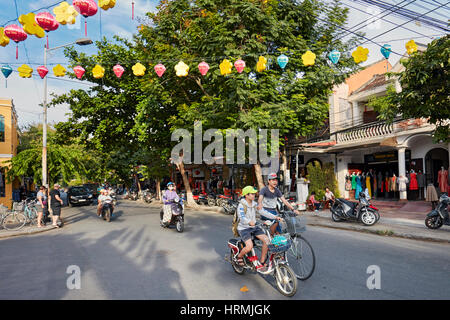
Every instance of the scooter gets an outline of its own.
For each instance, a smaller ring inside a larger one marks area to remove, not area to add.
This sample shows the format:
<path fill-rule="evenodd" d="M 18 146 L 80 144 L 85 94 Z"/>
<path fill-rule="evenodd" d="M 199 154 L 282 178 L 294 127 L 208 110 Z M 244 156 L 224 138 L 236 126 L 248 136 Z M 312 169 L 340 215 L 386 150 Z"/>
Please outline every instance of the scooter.
<path fill-rule="evenodd" d="M 240 202 L 229 199 L 226 199 L 222 206 L 227 214 L 233 215 L 237 208 Z"/>
<path fill-rule="evenodd" d="M 213 192 L 209 192 L 207 198 L 207 202 L 208 206 L 216 206 L 217 204 L 216 200 L 217 198 L 216 194 Z"/>
<path fill-rule="evenodd" d="M 102 206 L 101 217 L 102 215 L 103 220 L 105 220 L 110 223 L 112 214 L 113 210 L 113 207 L 111 203 L 109 202 L 104 202 Z"/>
<path fill-rule="evenodd" d="M 371 226 L 375 224 L 380 218 L 379 211 L 377 208 L 371 205 L 364 192 L 359 193 L 359 203 L 352 202 L 341 198 L 337 198 L 330 209 L 332 218 L 333 221 L 338 222 L 345 220 L 354 221 L 361 221 L 364 225 Z"/>
<path fill-rule="evenodd" d="M 175 199 L 168 202 L 171 204 L 172 210 L 172 215 L 170 220 L 168 223 L 164 223 L 163 220 L 164 213 L 164 209 L 161 209 L 160 214 L 160 223 L 161 227 L 165 228 L 169 228 L 171 225 L 175 225 L 176 229 L 180 233 L 184 231 L 184 206 L 182 198 L 178 199 Z"/>
<path fill-rule="evenodd" d="M 439 199 L 439 202 L 436 208 L 430 212 L 427 216 L 425 220 L 425 225 L 430 229 L 437 229 L 444 225 L 450 225 L 450 219 L 448 209 L 450 202 L 450 198 L 447 193 L 442 193 Z"/>

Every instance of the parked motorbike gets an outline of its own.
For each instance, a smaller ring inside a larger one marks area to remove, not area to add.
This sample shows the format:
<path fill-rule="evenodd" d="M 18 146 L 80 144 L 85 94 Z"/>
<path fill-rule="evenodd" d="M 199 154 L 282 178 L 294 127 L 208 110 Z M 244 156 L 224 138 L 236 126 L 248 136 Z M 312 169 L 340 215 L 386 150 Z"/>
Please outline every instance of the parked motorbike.
<path fill-rule="evenodd" d="M 225 211 L 225 213 L 232 215 L 236 210 L 240 202 L 229 199 L 225 199 L 227 200 L 223 203 L 223 207 Z"/>
<path fill-rule="evenodd" d="M 135 201 L 137 201 L 139 199 L 139 195 L 137 191 L 135 190 L 131 190 L 129 193 L 129 199 Z"/>
<path fill-rule="evenodd" d="M 439 203 L 438 203 L 437 207 L 428 214 L 425 220 L 425 225 L 430 229 L 437 229 L 444 225 L 450 225 L 450 219 L 448 209 L 449 204 L 450 206 L 450 198 L 447 193 L 442 193 L 439 199 Z"/>
<path fill-rule="evenodd" d="M 155 198 L 155 195 L 148 189 L 147 189 L 143 191 L 143 200 L 147 203 L 151 203 L 154 198 Z"/>
<path fill-rule="evenodd" d="M 193 194 L 193 198 L 195 202 L 199 205 L 208 205 L 208 201 L 207 194 L 204 192 L 194 191 Z"/>
<path fill-rule="evenodd" d="M 105 220 L 108 222 L 112 221 L 111 220 L 111 217 L 113 212 L 113 208 L 111 203 L 109 202 L 104 202 L 102 206 L 101 217 L 102 215 L 103 220 Z"/>
<path fill-rule="evenodd" d="M 217 195 L 216 204 L 217 206 L 221 207 L 225 206 L 224 205 L 227 201 L 228 200 L 232 200 L 234 199 L 230 196 L 227 196 L 222 194 L 218 194 L 220 195 Z"/>
<path fill-rule="evenodd" d="M 376 207 L 372 206 L 366 196 L 362 191 L 359 195 L 359 203 L 352 202 L 341 198 L 337 198 L 330 209 L 332 216 L 332 221 L 339 222 L 344 220 L 355 221 L 361 221 L 364 225 L 371 226 L 375 224 L 380 218 L 379 211 Z"/>
<path fill-rule="evenodd" d="M 160 223 L 161 227 L 165 228 L 169 228 L 171 225 L 175 225 L 176 229 L 180 233 L 184 231 L 184 206 L 182 198 L 178 199 L 180 200 L 175 199 L 170 201 L 170 203 L 174 205 L 172 205 L 172 216 L 169 222 L 167 223 L 163 223 L 164 209 L 161 209 L 160 214 Z"/>
<path fill-rule="evenodd" d="M 213 192 L 209 192 L 207 198 L 207 202 L 208 206 L 215 206 L 217 205 L 216 201 L 217 197 L 215 193 Z"/>
<path fill-rule="evenodd" d="M 297 279 L 294 273 L 288 264 L 286 257 L 286 251 L 290 248 L 292 244 L 291 240 L 284 238 L 284 242 L 275 244 L 273 241 L 269 246 L 268 259 L 268 267 L 266 272 L 257 271 L 260 265 L 259 259 L 255 252 L 255 245 L 252 250 L 243 257 L 244 265 L 239 265 L 237 262 L 237 257 L 242 249 L 245 247 L 245 243 L 241 239 L 235 238 L 230 239 L 227 244 L 230 249 L 230 254 L 225 257 L 230 262 L 234 271 L 241 275 L 245 273 L 245 270 L 256 271 L 266 275 L 272 275 L 275 279 L 276 285 L 279 292 L 286 296 L 291 297 L 297 292 Z M 272 222 L 268 221 L 263 224 L 257 223 L 258 226 L 262 227 L 266 234 L 269 234 L 269 229 Z"/>

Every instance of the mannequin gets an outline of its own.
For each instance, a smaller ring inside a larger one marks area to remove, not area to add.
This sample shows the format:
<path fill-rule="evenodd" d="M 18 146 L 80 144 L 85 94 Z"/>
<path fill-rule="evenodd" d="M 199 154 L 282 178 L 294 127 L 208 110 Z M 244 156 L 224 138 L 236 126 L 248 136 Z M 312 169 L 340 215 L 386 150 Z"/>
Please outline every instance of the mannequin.
<path fill-rule="evenodd" d="M 359 198 L 359 193 L 363 190 L 362 188 L 361 181 L 361 177 L 359 172 L 358 171 L 356 178 L 356 182 L 355 199 L 358 200 Z"/>
<path fill-rule="evenodd" d="M 438 173 L 438 181 L 440 192 L 447 192 L 448 180 L 448 171 L 444 169 L 443 165 Z"/>
<path fill-rule="evenodd" d="M 390 191 L 394 192 L 393 193 L 393 197 L 397 196 L 396 195 L 397 190 L 398 192 L 397 179 L 396 174 L 394 173 L 390 180 L 391 180 L 391 187 Z"/>
<path fill-rule="evenodd" d="M 388 198 L 390 190 L 389 183 L 390 179 L 389 178 L 389 174 L 387 171 L 384 178 L 385 179 L 384 183 L 385 193 L 385 198 Z"/>
<path fill-rule="evenodd" d="M 357 184 L 356 181 L 356 177 L 355 172 L 352 172 L 351 179 L 352 192 L 351 193 L 351 199 L 355 199 L 355 192 Z"/>
<path fill-rule="evenodd" d="M 365 178 L 365 188 L 362 189 L 366 190 L 367 189 L 369 196 L 370 197 L 372 197 L 372 193 L 371 180 L 371 176 L 370 172 L 368 173 L 367 174 Z"/>
<path fill-rule="evenodd" d="M 383 182 L 383 176 L 381 172 L 382 171 L 378 172 L 377 179 L 377 183 L 378 195 L 382 196 L 381 195 L 382 192 L 383 194 L 383 186 L 382 188 Z"/>
<path fill-rule="evenodd" d="M 362 172 L 361 177 L 361 184 L 362 190 L 365 190 L 366 186 L 366 173 L 364 172 Z"/>
<path fill-rule="evenodd" d="M 406 199 L 406 195 L 407 189 L 408 178 L 402 175 L 397 179 L 399 193 L 402 194 L 401 199 Z M 395 173 L 394 176 L 395 178 Z"/>
<path fill-rule="evenodd" d="M 416 176 L 418 175 L 413 171 L 415 170 L 411 170 L 410 175 L 409 189 L 411 194 L 411 200 L 416 200 L 417 198 L 417 193 L 419 188 L 418 186 L 418 182 Z"/>
<path fill-rule="evenodd" d="M 425 175 L 421 172 L 423 171 L 419 170 L 417 177 L 419 192 L 418 198 L 421 200 L 425 199 L 424 198 L 424 194 L 425 180 Z"/>
<path fill-rule="evenodd" d="M 373 171 L 372 178 L 371 176 L 372 182 L 371 184 L 373 188 L 373 197 L 376 198 L 378 194 L 377 184 L 377 180 L 376 171 Z"/>

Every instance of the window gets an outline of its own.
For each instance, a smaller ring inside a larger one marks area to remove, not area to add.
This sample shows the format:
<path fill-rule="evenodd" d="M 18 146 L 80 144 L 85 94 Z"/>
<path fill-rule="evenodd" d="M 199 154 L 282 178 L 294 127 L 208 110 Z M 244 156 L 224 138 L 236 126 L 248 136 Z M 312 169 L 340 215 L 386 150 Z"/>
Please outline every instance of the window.
<path fill-rule="evenodd" d="M 1 116 L 0 114 L 0 142 L 4 142 L 5 140 L 5 131 L 4 116 Z"/>

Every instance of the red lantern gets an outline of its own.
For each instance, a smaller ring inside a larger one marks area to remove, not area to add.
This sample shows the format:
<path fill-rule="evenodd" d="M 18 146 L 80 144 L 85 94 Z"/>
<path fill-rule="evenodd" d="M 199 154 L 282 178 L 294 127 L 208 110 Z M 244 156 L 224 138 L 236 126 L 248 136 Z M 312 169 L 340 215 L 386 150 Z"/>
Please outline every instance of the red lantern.
<path fill-rule="evenodd" d="M 47 12 L 41 12 L 35 16 L 35 20 L 38 25 L 47 32 L 53 31 L 59 28 L 59 24 L 54 16 Z M 48 39 L 48 34 L 47 35 L 47 49 L 49 48 Z"/>
<path fill-rule="evenodd" d="M 204 76 L 205 76 L 209 69 L 210 68 L 208 63 L 207 63 L 203 61 L 204 62 L 201 62 L 198 66 L 200 73 Z"/>
<path fill-rule="evenodd" d="M 73 0 L 73 5 L 76 10 L 82 15 L 85 17 L 85 36 L 87 36 L 87 25 L 86 18 L 92 16 L 96 14 L 98 10 L 98 7 L 95 1 L 91 0 Z"/>
<path fill-rule="evenodd" d="M 45 66 L 41 66 L 37 68 L 37 71 L 41 78 L 41 79 L 45 79 L 43 78 L 48 74 L 48 70 Z"/>
<path fill-rule="evenodd" d="M 77 66 L 73 68 L 75 74 L 78 79 L 81 79 L 83 76 L 85 72 L 85 69 L 84 68 L 80 66 Z"/>
<path fill-rule="evenodd" d="M 4 33 L 7 37 L 16 42 L 17 46 L 16 47 L 16 59 L 18 59 L 18 43 L 27 39 L 27 34 L 23 29 L 23 28 L 17 25 L 13 24 L 4 28 Z"/>
<path fill-rule="evenodd" d="M 118 78 L 122 78 L 121 77 L 123 74 L 125 70 L 121 65 L 115 65 L 113 68 L 113 70 L 115 74 Z"/>
<path fill-rule="evenodd" d="M 159 64 L 155 65 L 154 69 L 158 76 L 159 77 L 161 77 L 164 73 L 166 70 L 165 66 L 162 64 Z"/>
<path fill-rule="evenodd" d="M 237 73 L 242 73 L 242 72 L 244 69 L 246 65 L 244 61 L 240 59 L 236 61 L 235 61 L 234 65 L 236 69 L 239 72 Z"/>

